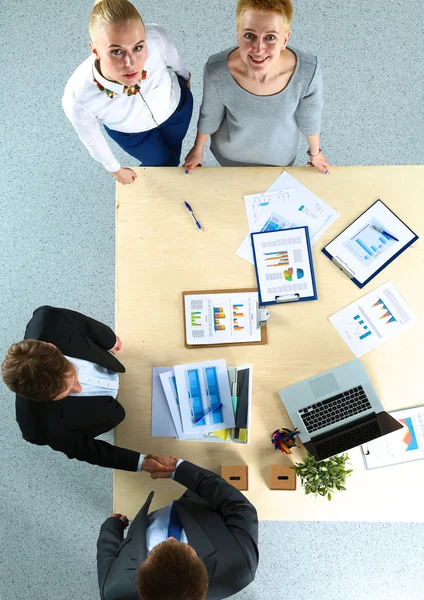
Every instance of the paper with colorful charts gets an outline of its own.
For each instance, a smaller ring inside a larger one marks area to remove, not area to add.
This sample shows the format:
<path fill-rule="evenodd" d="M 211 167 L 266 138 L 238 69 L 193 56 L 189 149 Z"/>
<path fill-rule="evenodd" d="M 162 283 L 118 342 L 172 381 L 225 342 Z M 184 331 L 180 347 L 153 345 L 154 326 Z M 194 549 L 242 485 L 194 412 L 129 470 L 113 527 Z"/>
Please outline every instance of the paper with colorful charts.
<path fill-rule="evenodd" d="M 361 446 L 367 468 L 370 469 L 412 461 L 424 458 L 424 405 L 391 412 L 390 414 L 402 424 L 403 428 L 389 434 L 376 439 Z"/>
<path fill-rule="evenodd" d="M 195 345 L 230 344 L 248 342 L 261 342 L 261 329 L 258 325 L 257 313 L 258 299 L 258 291 L 253 292 L 233 292 L 217 293 L 187 294 L 184 298 L 184 307 L 186 327 L 186 340 L 188 345 Z"/>
<path fill-rule="evenodd" d="M 333 315 L 329 319 L 356 357 L 360 357 L 377 347 L 399 333 L 417 321 L 416 316 L 396 288 L 393 283 L 389 281 Z"/>
<path fill-rule="evenodd" d="M 414 239 L 415 235 L 382 201 L 378 200 L 366 211 L 326 246 L 325 250 L 350 272 L 359 283 L 364 283 L 383 267 L 409 243 Z"/>

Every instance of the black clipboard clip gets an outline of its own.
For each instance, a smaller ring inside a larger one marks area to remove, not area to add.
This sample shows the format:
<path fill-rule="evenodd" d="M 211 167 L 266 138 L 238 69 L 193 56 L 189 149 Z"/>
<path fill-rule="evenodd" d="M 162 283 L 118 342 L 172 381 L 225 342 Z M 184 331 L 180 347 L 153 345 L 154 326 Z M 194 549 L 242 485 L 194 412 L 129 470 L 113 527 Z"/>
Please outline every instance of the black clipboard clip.
<path fill-rule="evenodd" d="M 349 269 L 345 263 L 344 263 L 339 259 L 335 257 L 330 258 L 335 265 L 335 266 L 341 270 L 349 279 L 353 279 L 355 277 L 355 273 L 354 273 Z"/>
<path fill-rule="evenodd" d="M 298 301 L 300 298 L 300 294 L 296 293 L 292 294 L 286 294 L 278 296 L 275 296 L 275 302 L 278 303 L 283 303 L 287 302 Z"/>

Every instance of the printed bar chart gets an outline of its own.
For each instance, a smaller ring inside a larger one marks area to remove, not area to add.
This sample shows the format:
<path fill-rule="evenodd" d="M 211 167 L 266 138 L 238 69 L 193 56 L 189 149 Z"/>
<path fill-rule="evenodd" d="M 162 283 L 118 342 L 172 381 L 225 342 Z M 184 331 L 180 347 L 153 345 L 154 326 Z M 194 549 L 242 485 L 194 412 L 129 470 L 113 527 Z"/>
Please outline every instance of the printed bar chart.
<path fill-rule="evenodd" d="M 274 252 L 265 253 L 266 258 L 265 261 L 267 263 L 267 267 L 285 266 L 289 265 L 288 251 L 278 251 Z"/>
<path fill-rule="evenodd" d="M 238 318 L 244 318 L 245 316 L 244 312 L 241 312 L 245 305 L 241 304 L 234 304 L 232 305 L 233 317 L 233 327 L 234 331 L 240 331 L 244 329 L 244 326 L 241 326 L 239 322 Z"/>
<path fill-rule="evenodd" d="M 197 311 L 193 312 L 192 310 L 191 315 L 191 323 L 192 327 L 201 327 L 202 325 L 201 321 L 200 323 L 201 317 L 201 312 Z"/>
<path fill-rule="evenodd" d="M 354 333 L 356 335 L 359 337 L 359 340 L 362 340 L 366 338 L 372 334 L 372 332 L 364 322 L 364 320 L 362 316 L 358 314 L 356 314 L 353 318 L 354 321 L 356 325 L 356 329 Z"/>
<path fill-rule="evenodd" d="M 214 327 L 215 331 L 225 331 L 226 327 L 225 328 L 225 323 L 226 315 L 223 308 L 221 307 L 213 307 L 214 319 Z"/>
<path fill-rule="evenodd" d="M 381 254 L 387 250 L 394 242 L 389 236 L 374 229 L 374 226 L 384 230 L 386 228 L 376 219 L 372 219 L 369 223 L 347 241 L 343 245 L 354 257 L 364 265 L 368 264 Z"/>

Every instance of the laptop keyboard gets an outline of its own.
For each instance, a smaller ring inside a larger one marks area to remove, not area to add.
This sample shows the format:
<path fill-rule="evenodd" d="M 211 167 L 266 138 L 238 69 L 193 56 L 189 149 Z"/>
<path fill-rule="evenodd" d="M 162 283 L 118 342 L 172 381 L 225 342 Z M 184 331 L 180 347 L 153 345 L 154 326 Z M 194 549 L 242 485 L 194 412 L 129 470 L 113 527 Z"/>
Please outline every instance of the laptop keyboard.
<path fill-rule="evenodd" d="M 308 432 L 311 433 L 320 429 L 338 422 L 352 416 L 357 415 L 371 408 L 371 405 L 364 391 L 362 386 L 358 386 L 328 399 L 318 402 L 299 410 L 300 415 Z"/>
<path fill-rule="evenodd" d="M 320 461 L 341 453 L 365 443 L 371 440 L 381 436 L 381 429 L 376 419 L 373 420 L 351 431 L 344 432 L 332 439 L 314 443 L 315 449 Z"/>

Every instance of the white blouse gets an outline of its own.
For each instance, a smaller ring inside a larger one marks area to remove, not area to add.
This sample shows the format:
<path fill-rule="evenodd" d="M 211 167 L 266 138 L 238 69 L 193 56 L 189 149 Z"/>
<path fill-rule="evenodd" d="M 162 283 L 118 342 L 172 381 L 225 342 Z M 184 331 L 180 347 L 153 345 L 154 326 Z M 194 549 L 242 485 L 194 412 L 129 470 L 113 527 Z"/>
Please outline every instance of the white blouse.
<path fill-rule="evenodd" d="M 104 124 L 111 129 L 126 133 L 136 133 L 150 130 L 165 122 L 173 113 L 177 107 L 180 99 L 180 88 L 176 73 L 186 79 L 190 76 L 177 50 L 170 40 L 165 30 L 156 24 L 148 24 L 146 28 L 146 60 L 144 68 L 147 73 L 146 79 L 139 82 L 140 93 L 128 97 L 123 91 L 125 86 L 118 83 L 114 83 L 102 77 L 96 68 L 94 54 L 90 55 L 75 71 L 67 82 L 62 100 L 62 105 L 65 113 L 92 157 L 103 165 L 108 171 L 116 172 L 121 166 L 111 150 L 101 130 L 101 125 Z M 94 79 L 107 89 L 117 94 L 112 98 L 99 89 Z"/>

